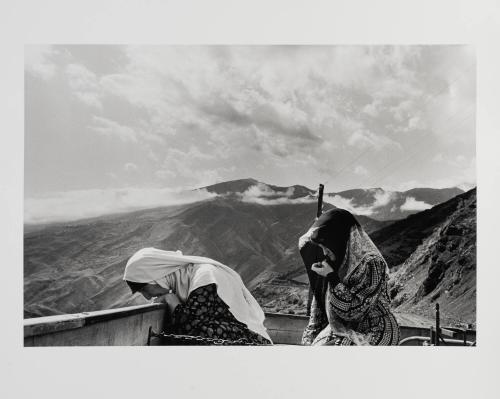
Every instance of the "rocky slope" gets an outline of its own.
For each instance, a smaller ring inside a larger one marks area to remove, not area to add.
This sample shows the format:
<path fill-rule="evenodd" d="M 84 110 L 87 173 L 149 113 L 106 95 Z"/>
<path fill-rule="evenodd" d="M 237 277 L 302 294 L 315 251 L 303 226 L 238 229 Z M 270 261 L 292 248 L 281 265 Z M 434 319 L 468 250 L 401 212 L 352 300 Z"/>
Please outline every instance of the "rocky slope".
<path fill-rule="evenodd" d="M 475 324 L 476 309 L 476 191 L 475 189 L 452 200 L 435 210 L 441 212 L 445 209 L 452 210 L 439 224 L 434 230 L 393 273 L 390 280 L 392 303 L 396 310 L 403 312 L 408 312 L 430 317 L 434 315 L 435 303 L 439 303 L 444 321 L 448 324 Z"/>
<path fill-rule="evenodd" d="M 365 214 L 376 220 L 394 220 L 403 219 L 410 215 L 417 213 L 448 200 L 462 193 L 461 189 L 455 187 L 453 188 L 436 189 L 430 188 L 417 188 L 403 192 L 397 191 L 388 191 L 381 188 L 363 189 L 356 189 L 344 191 L 336 193 L 329 193 L 325 200 L 340 206 L 343 202 L 348 201 L 347 204 L 355 213 L 368 212 L 361 214 Z"/>
<path fill-rule="evenodd" d="M 420 244 L 440 226 L 447 221 L 450 215 L 454 213 L 462 198 L 467 198 L 472 195 L 475 195 L 475 189 L 470 191 L 429 209 L 410 216 L 402 220 L 397 221 L 378 230 L 371 234 L 371 238 L 381 251 L 391 269 L 403 263 L 417 248 Z"/>

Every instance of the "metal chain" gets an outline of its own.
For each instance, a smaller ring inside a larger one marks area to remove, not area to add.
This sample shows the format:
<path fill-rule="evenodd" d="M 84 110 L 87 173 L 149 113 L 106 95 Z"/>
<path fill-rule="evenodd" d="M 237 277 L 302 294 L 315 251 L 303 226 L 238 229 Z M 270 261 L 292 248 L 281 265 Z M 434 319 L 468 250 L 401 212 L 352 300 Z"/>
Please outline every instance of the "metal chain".
<path fill-rule="evenodd" d="M 257 343 L 249 342 L 246 338 L 242 338 L 235 340 L 231 340 L 219 338 L 214 338 L 195 336 L 169 333 L 161 332 L 161 333 L 153 335 L 164 340 L 169 340 L 174 342 L 178 345 L 210 345 L 233 346 L 237 345 L 242 346 L 266 346 L 271 344 L 269 343 Z"/>

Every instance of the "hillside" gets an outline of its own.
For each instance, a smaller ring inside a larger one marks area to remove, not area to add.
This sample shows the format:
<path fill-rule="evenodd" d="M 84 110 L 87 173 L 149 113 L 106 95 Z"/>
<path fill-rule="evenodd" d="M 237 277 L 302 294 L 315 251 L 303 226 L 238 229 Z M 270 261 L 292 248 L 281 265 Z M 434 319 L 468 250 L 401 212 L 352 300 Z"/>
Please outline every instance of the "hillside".
<path fill-rule="evenodd" d="M 410 216 L 402 220 L 397 221 L 371 234 L 371 238 L 381 251 L 391 269 L 403 263 L 430 234 L 450 217 L 459 205 L 462 200 L 475 195 L 475 189 L 470 191 L 429 209 Z"/>
<path fill-rule="evenodd" d="M 441 214 L 444 209 L 450 210 L 452 204 L 455 208 L 416 249 L 406 261 L 392 274 L 390 283 L 392 303 L 396 310 L 431 317 L 434 313 L 434 303 L 439 302 L 443 320 L 449 324 L 475 324 L 476 318 L 476 190 L 474 189 L 445 204 L 439 210 Z"/>
<path fill-rule="evenodd" d="M 265 205 L 244 202 L 226 197 L 219 197 L 212 200 L 181 206 L 160 208 L 69 223 L 26 229 L 24 240 L 24 285 L 25 317 L 53 314 L 95 310 L 143 302 L 139 295 L 131 298 L 127 287 L 121 279 L 126 260 L 141 247 L 152 246 L 165 249 L 181 249 L 184 253 L 207 256 L 219 260 L 238 271 L 247 285 L 252 288 L 256 281 L 265 277 L 269 273 L 284 273 L 293 270 L 301 270 L 297 246 L 298 239 L 312 223 L 316 210 L 316 203 Z M 385 224 L 362 216 L 360 220 L 370 232 Z"/>

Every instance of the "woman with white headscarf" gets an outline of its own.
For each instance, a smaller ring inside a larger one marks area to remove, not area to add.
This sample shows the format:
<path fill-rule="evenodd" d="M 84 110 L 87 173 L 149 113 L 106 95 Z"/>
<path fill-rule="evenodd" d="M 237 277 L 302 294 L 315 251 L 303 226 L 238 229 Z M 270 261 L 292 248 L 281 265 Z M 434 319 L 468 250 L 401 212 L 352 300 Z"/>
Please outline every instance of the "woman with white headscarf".
<path fill-rule="evenodd" d="M 170 309 L 175 333 L 216 339 L 217 338 L 253 344 L 268 344 L 272 342 L 263 324 L 265 316 L 257 302 L 245 286 L 238 273 L 217 261 L 204 257 L 183 255 L 180 251 L 166 251 L 153 248 L 144 248 L 135 253 L 127 262 L 123 278 L 134 293 L 139 291 L 146 299 L 157 298 L 154 300 L 166 303 Z"/>
<path fill-rule="evenodd" d="M 302 343 L 306 345 L 397 345 L 399 341 L 399 329 L 398 324 L 390 308 L 390 301 L 387 291 L 388 268 L 385 260 L 375 245 L 351 213 L 342 209 L 332 209 L 322 214 L 314 223 L 307 233 L 299 239 L 299 249 L 305 265 L 313 292 L 310 320 L 303 334 Z"/>

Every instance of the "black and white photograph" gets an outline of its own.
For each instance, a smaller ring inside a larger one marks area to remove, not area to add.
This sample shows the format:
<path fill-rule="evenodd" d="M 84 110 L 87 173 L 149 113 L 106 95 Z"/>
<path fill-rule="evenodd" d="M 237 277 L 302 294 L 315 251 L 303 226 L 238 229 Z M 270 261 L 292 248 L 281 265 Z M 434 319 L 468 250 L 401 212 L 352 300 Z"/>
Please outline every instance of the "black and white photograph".
<path fill-rule="evenodd" d="M 25 47 L 25 150 L 24 311 L 25 345 L 155 345 L 476 345 L 476 164 L 475 140 L 476 64 L 474 47 L 465 45 L 301 46 L 163 46 L 50 45 Z"/>
<path fill-rule="evenodd" d="M 0 107 L 2 114 L 0 189 L 2 276 L 1 300 L 0 397 L 10 399 L 166 398 L 173 399 L 411 398 L 498 399 L 500 313 L 497 309 L 500 276 L 496 239 L 498 235 L 500 88 L 500 4 L 495 0 L 253 0 L 183 0 L 75 0 L 5 1 L 0 4 Z"/>

